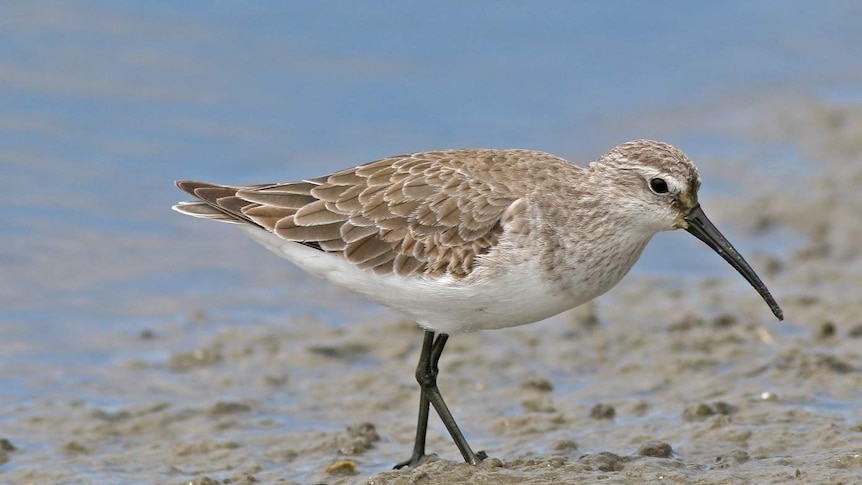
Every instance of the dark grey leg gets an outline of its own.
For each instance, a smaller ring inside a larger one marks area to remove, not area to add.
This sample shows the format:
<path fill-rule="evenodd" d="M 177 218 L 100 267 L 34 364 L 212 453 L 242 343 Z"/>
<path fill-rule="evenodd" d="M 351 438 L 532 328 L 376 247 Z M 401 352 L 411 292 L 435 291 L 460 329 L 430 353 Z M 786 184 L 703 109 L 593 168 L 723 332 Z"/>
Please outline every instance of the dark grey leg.
<path fill-rule="evenodd" d="M 436 379 L 439 372 L 438 365 L 439 360 L 448 338 L 447 334 L 440 334 L 435 336 L 434 332 L 426 330 L 419 361 L 416 370 L 416 378 L 421 388 L 419 413 L 416 436 L 413 452 L 409 459 L 396 465 L 395 468 L 417 465 L 425 455 L 425 444 L 430 404 L 434 407 L 459 449 L 464 459 L 468 463 L 476 465 L 487 456 L 484 452 L 474 453 L 467 442 L 445 403 L 437 385 Z"/>
<path fill-rule="evenodd" d="M 393 469 L 399 469 L 406 466 L 413 467 L 419 464 L 425 455 L 425 448 L 427 428 L 430 404 L 426 395 L 425 391 L 420 389 L 419 414 L 413 451 L 409 459 L 395 465 Z M 416 371 L 418 375 L 426 360 L 426 353 L 430 355 L 430 361 L 435 364 L 431 371 L 436 373 L 436 361 L 434 358 L 435 348 L 440 347 L 436 354 L 438 361 L 446 339 L 443 339 L 441 345 L 434 345 L 440 341 L 441 336 L 434 340 L 434 334 L 426 331 L 418 365 Z"/>

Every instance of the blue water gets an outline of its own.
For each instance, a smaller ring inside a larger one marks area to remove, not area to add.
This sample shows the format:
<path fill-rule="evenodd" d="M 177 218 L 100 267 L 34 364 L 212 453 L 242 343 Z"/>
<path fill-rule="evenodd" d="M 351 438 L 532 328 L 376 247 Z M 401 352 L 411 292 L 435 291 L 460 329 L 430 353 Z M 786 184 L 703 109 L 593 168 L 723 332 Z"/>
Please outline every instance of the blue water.
<path fill-rule="evenodd" d="M 167 322 L 182 322 L 199 309 L 248 321 L 273 315 L 290 297 L 293 311 L 321 314 L 328 286 L 311 281 L 228 228 L 184 218 L 168 209 L 182 197 L 172 180 L 188 178 L 235 183 L 256 183 L 308 177 L 396 153 L 426 149 L 472 146 L 537 148 L 587 163 L 618 142 L 641 137 L 663 138 L 680 145 L 696 160 L 745 151 L 779 155 L 784 149 L 712 132 L 711 116 L 734 117 L 740 101 L 786 91 L 829 99 L 859 98 L 862 2 L 813 3 L 800 1 L 664 2 L 298 2 L 92 2 L 18 2 L 4 5 L 0 28 L 0 179 L 4 188 L 0 212 L 0 396 L 20 384 L 23 362 L 40 361 L 39 368 L 103 365 L 116 357 L 116 345 L 92 343 L 94 335 L 126 335 Z M 670 253 L 696 274 L 724 266 L 718 258 L 703 259 L 699 243 L 679 236 L 658 238 L 635 271 L 664 272 Z M 734 190 L 733 176 L 706 164 L 703 172 L 721 174 L 713 187 L 707 180 L 703 194 Z M 693 109 L 704 122 L 684 125 L 652 121 Z M 804 165 L 766 159 L 761 170 L 790 171 Z"/>

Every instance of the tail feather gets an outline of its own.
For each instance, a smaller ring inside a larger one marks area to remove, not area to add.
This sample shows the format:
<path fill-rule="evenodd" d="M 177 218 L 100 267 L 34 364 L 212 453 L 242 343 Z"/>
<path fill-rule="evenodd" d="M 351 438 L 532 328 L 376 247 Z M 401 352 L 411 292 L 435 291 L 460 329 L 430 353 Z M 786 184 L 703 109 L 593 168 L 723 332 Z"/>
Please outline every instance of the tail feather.
<path fill-rule="evenodd" d="M 239 224 L 243 222 L 223 211 L 219 210 L 204 202 L 181 202 L 172 206 L 172 209 L 182 214 L 194 217 L 213 220 L 221 222 Z"/>
<path fill-rule="evenodd" d="M 236 196 L 237 192 L 248 187 L 227 186 L 194 181 L 175 181 L 176 186 L 185 192 L 199 199 L 198 201 L 182 202 L 173 206 L 173 210 L 186 215 L 228 223 L 240 224 L 247 223 L 258 225 L 243 213 L 243 209 L 250 205 L 257 205 Z"/>

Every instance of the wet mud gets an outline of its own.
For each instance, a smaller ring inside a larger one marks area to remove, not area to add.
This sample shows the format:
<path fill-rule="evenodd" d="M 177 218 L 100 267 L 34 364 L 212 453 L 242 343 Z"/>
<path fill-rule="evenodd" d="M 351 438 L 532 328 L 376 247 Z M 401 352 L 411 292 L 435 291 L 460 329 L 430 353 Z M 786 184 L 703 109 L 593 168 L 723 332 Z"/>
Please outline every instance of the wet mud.
<path fill-rule="evenodd" d="M 738 183 L 728 192 L 702 201 L 719 227 L 761 245 L 745 254 L 783 306 L 787 320 L 779 324 L 756 294 L 728 267 L 713 275 L 680 281 L 671 267 L 662 275 L 633 275 L 604 299 L 535 325 L 452 337 L 440 365 L 440 388 L 472 446 L 490 456 L 476 468 L 465 463 L 433 414 L 426 448 L 432 456 L 414 469 L 390 470 L 411 452 L 418 400 L 413 372 L 422 338 L 419 329 L 390 312 L 357 310 L 355 321 L 333 326 L 308 317 L 283 316 L 251 326 L 209 322 L 206 314 L 191 309 L 188 319 L 151 328 L 116 345 L 135 350 L 136 359 L 120 359 L 88 384 L 91 393 L 114 396 L 102 402 L 47 399 L 11 411 L 4 419 L 0 441 L 0 481 L 7 483 L 145 483 L 190 484 L 312 483 L 385 485 L 475 483 L 522 484 L 595 483 L 859 483 L 862 474 L 862 298 L 862 122 L 861 108 L 812 102 L 774 111 L 743 130 L 759 143 L 785 144 L 811 164 L 808 170 L 783 173 L 748 171 L 740 160 Z M 715 256 L 705 247 L 691 246 L 705 257 Z"/>

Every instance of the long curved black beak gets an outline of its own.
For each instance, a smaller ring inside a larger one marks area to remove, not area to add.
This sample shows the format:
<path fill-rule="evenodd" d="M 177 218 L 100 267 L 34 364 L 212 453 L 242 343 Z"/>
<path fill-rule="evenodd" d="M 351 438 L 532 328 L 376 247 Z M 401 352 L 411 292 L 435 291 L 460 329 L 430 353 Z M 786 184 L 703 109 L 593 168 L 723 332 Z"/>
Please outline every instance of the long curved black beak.
<path fill-rule="evenodd" d="M 774 314 L 779 320 L 783 320 L 783 312 L 765 285 L 745 260 L 711 222 L 698 204 L 683 218 L 688 224 L 687 231 L 702 241 L 716 252 L 739 272 L 758 292 Z"/>

